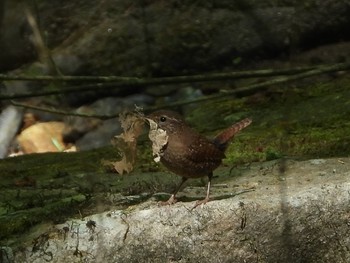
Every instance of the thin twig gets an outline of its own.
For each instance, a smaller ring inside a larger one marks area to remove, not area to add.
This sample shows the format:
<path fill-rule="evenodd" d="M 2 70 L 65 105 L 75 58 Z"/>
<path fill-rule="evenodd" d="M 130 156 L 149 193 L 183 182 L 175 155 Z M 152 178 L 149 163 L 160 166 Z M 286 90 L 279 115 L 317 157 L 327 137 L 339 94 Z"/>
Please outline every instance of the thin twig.
<path fill-rule="evenodd" d="M 314 69 L 306 72 L 287 77 L 281 77 L 270 80 L 256 84 L 249 85 L 245 87 L 238 88 L 228 91 L 206 96 L 196 99 L 185 101 L 170 103 L 165 106 L 170 108 L 190 104 L 203 102 L 208 100 L 217 99 L 226 99 L 227 96 L 231 96 L 240 93 L 253 93 L 267 87 L 274 85 L 302 79 L 317 75 L 339 71 L 348 70 L 350 69 L 350 62 L 346 63 L 341 63 L 329 66 L 325 66 L 321 68 Z M 150 111 L 160 108 L 158 107 L 149 107 L 144 110 Z"/>
<path fill-rule="evenodd" d="M 167 104 L 168 108 L 189 104 L 202 102 L 213 99 L 226 99 L 227 96 L 231 96 L 240 93 L 246 92 L 252 93 L 262 89 L 273 85 L 280 84 L 301 79 L 321 74 L 339 71 L 346 70 L 350 69 L 350 63 L 340 63 L 330 66 L 325 66 L 321 68 L 314 69 L 306 72 L 287 77 L 282 77 L 244 87 L 238 88 L 228 91 L 217 94 L 202 97 L 197 99 L 185 101 L 178 102 Z M 40 107 L 24 104 L 13 101 L 10 102 L 16 106 L 28 108 L 57 114 L 66 115 L 70 115 L 82 117 L 89 117 L 103 119 L 108 119 L 117 117 L 116 115 L 112 115 L 108 116 L 104 115 L 94 115 L 74 113 L 65 111 L 56 110 Z M 156 110 L 162 107 L 157 106 L 152 107 L 147 107 L 143 110 L 148 111 Z"/>
<path fill-rule="evenodd" d="M 44 81 L 42 82 L 49 81 L 56 81 L 54 80 L 72 82 L 76 81 L 79 82 L 85 81 L 94 82 L 116 82 L 123 81 L 136 80 L 140 79 L 136 77 L 132 77 L 110 76 L 66 76 L 62 75 L 58 76 L 52 76 L 42 75 L 36 76 L 18 75 L 14 75 L 0 74 L 0 80 L 7 81 Z"/>
<path fill-rule="evenodd" d="M 49 49 L 45 44 L 41 33 L 37 22 L 31 11 L 27 8 L 26 7 L 25 11 L 28 22 L 32 29 L 34 38 L 33 39 L 34 44 L 39 55 L 41 61 L 47 65 L 52 73 L 59 75 L 61 75 L 60 71 L 56 65 L 51 55 L 51 53 Z"/>
<path fill-rule="evenodd" d="M 60 110 L 49 108 L 36 106 L 23 103 L 21 103 L 11 100 L 11 104 L 17 107 L 22 107 L 28 109 L 36 110 L 50 113 L 55 114 L 69 116 L 81 117 L 88 118 L 96 118 L 104 120 L 118 117 L 118 115 L 101 115 L 87 114 L 72 112 L 68 111 Z"/>
<path fill-rule="evenodd" d="M 39 76 L 35 77 L 13 76 L 12 80 L 25 80 L 58 80 L 71 81 L 76 80 L 105 81 L 103 82 L 119 81 L 114 83 L 99 83 L 91 84 L 75 87 L 45 90 L 37 92 L 30 93 L 14 94 L 0 95 L 0 100 L 6 100 L 53 95 L 62 94 L 110 88 L 111 89 L 121 88 L 146 86 L 153 85 L 153 86 L 160 85 L 183 83 L 197 82 L 210 81 L 229 80 L 245 78 L 262 77 L 269 77 L 278 75 L 289 75 L 307 71 L 308 70 L 324 68 L 326 66 L 318 67 L 303 67 L 290 69 L 276 70 L 267 69 L 269 70 L 246 71 L 223 73 L 218 73 L 202 75 L 183 76 L 156 78 L 144 78 L 146 79 L 131 77 L 132 78 L 113 76 L 108 77 L 106 76 L 95 77 L 89 76 Z M 10 80 L 11 76 L 0 74 L 0 78 Z"/>
<path fill-rule="evenodd" d="M 261 70 L 243 71 L 220 73 L 215 73 L 202 75 L 182 76 L 155 78 L 148 79 L 146 78 L 131 77 L 111 76 L 40 76 L 12 75 L 0 74 L 0 80 L 15 81 L 21 80 L 30 81 L 52 81 L 56 80 L 63 81 L 84 81 L 107 82 L 117 82 L 121 81 L 126 82 L 132 81 L 131 85 L 134 85 L 136 83 L 140 84 L 144 83 L 147 84 L 151 82 L 154 83 L 164 82 L 165 84 L 185 82 L 194 82 L 215 80 L 219 80 L 238 79 L 245 78 L 268 77 L 280 75 L 292 75 L 298 73 L 303 72 L 320 67 L 323 65 L 307 67 L 299 67 L 288 69 L 267 69 Z"/>

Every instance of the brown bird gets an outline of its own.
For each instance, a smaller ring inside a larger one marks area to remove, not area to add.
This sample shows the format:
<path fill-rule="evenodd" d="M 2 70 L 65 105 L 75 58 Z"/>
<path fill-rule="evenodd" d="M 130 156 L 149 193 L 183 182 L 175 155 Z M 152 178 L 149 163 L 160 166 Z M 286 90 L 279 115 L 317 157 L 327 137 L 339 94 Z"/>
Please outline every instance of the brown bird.
<path fill-rule="evenodd" d="M 163 204 L 172 204 L 176 202 L 176 195 L 184 183 L 190 178 L 198 178 L 208 176 L 208 182 L 206 198 L 196 203 L 195 207 L 201 204 L 206 204 L 209 200 L 210 186 L 213 172 L 221 163 L 223 158 L 225 158 L 225 151 L 229 142 L 234 136 L 238 132 L 249 125 L 252 121 L 248 118 L 232 125 L 220 133 L 211 140 L 200 134 L 189 126 L 181 116 L 176 112 L 165 110 L 160 110 L 148 115 L 145 119 L 150 119 L 156 123 L 159 129 L 165 130 L 168 137 L 166 144 L 160 149 L 160 162 L 172 172 L 182 177 L 182 181 L 170 198 Z"/>

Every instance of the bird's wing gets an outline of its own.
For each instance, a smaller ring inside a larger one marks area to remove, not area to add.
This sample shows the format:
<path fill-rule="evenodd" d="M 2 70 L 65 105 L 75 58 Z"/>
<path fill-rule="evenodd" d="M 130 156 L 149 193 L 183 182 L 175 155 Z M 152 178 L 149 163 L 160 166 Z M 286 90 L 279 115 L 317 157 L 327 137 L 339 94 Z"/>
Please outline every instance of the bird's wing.
<path fill-rule="evenodd" d="M 212 143 L 204 137 L 199 137 L 195 142 L 189 145 L 189 150 L 186 157 L 196 163 L 205 161 L 210 162 L 220 162 L 225 156 L 224 152 L 220 150 Z"/>

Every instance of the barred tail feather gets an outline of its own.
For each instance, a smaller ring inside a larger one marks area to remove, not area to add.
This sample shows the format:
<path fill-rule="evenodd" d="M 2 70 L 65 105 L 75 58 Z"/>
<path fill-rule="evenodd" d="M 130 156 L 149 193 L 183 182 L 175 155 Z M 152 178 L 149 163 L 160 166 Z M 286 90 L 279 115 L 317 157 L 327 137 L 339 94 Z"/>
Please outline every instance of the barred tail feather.
<path fill-rule="evenodd" d="M 220 133 L 214 138 L 214 142 L 220 149 L 225 150 L 227 144 L 234 136 L 236 134 L 241 130 L 250 125 L 252 121 L 250 118 L 246 118 L 232 125 Z"/>

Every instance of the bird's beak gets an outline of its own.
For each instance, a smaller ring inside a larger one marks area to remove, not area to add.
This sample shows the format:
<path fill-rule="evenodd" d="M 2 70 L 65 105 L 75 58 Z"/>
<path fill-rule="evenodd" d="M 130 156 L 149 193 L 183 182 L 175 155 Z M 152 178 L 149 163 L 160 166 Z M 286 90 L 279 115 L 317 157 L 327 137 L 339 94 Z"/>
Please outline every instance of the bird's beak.
<path fill-rule="evenodd" d="M 155 122 L 151 119 L 146 117 L 144 119 L 148 124 L 152 124 L 150 123 Z"/>

